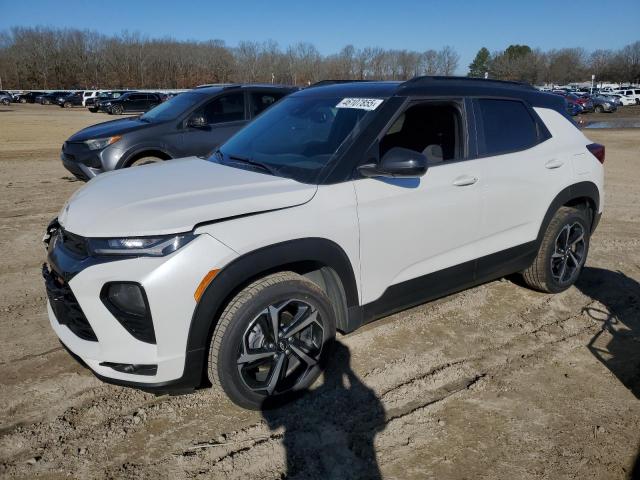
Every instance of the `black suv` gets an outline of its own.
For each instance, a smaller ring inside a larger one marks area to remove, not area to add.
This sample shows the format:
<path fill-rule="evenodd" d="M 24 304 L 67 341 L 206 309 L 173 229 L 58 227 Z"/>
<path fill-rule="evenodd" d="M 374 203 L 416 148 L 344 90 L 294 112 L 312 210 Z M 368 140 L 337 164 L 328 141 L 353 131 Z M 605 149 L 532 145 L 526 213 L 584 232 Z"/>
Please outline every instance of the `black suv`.
<path fill-rule="evenodd" d="M 35 102 L 44 105 L 48 105 L 56 103 L 59 97 L 63 97 L 69 95 L 70 92 L 66 91 L 56 91 L 49 93 L 44 93 L 40 95 L 35 98 Z"/>
<path fill-rule="evenodd" d="M 62 97 L 58 97 L 56 103 L 61 107 L 65 108 L 69 108 L 75 106 L 82 106 L 83 98 L 83 91 L 77 91 Z"/>
<path fill-rule="evenodd" d="M 208 155 L 239 130 L 251 119 L 283 97 L 298 89 L 292 87 L 268 85 L 232 85 L 234 86 L 198 88 L 178 95 L 162 103 L 143 115 L 115 120 L 88 127 L 76 133 L 65 142 L 62 149 L 61 158 L 65 167 L 78 178 L 87 180 L 102 172 L 182 157 Z M 110 103 L 118 102 L 129 93 Z M 101 101 L 101 106 L 110 101 Z"/>
<path fill-rule="evenodd" d="M 126 93 L 131 93 L 131 91 L 123 90 L 114 90 L 112 91 L 107 91 L 99 93 L 97 96 L 88 98 L 85 102 L 85 106 L 87 107 L 90 112 L 95 113 L 101 110 L 101 103 L 105 103 L 113 99 L 115 99 Z"/>
<path fill-rule="evenodd" d="M 114 114 L 119 115 L 125 113 L 138 113 L 145 112 L 162 103 L 159 95 L 154 93 L 136 92 L 129 92 L 121 95 L 117 98 L 101 102 L 100 109 L 105 111 L 110 114 Z"/>
<path fill-rule="evenodd" d="M 41 93 L 43 92 L 28 92 L 21 94 L 17 95 L 17 99 L 16 101 L 20 103 L 34 103 L 36 102 L 36 98 L 44 94 Z"/>

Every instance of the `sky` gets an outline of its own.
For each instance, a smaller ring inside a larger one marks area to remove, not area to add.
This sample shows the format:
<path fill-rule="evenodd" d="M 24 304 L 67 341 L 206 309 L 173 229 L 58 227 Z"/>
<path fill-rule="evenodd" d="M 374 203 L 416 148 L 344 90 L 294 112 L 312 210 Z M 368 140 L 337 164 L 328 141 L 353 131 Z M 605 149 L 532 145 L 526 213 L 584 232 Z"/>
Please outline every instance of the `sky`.
<path fill-rule="evenodd" d="M 336 53 L 348 43 L 358 47 L 374 46 L 422 51 L 450 45 L 461 55 L 458 74 L 464 74 L 479 48 L 485 46 L 491 51 L 502 50 L 511 44 L 525 44 L 545 50 L 568 47 L 582 47 L 589 51 L 601 48 L 616 49 L 640 39 L 640 25 L 638 15 L 612 14 L 603 1 L 582 0 L 578 3 L 541 0 L 479 0 L 457 1 L 432 0 L 412 1 L 370 0 L 366 1 L 326 0 L 310 2 L 302 0 L 276 0 L 271 2 L 229 0 L 225 2 L 193 0 L 182 1 L 114 0 L 99 2 L 94 0 L 36 1 L 0 0 L 4 15 L 0 16 L 0 31 L 15 26 L 40 26 L 63 27 L 95 30 L 105 34 L 117 34 L 125 30 L 151 37 L 170 37 L 180 40 L 198 40 L 223 39 L 231 47 L 243 40 L 259 41 L 274 40 L 283 48 L 301 41 L 311 42 L 324 54 Z M 633 0 L 627 5 L 637 11 L 637 0 Z"/>

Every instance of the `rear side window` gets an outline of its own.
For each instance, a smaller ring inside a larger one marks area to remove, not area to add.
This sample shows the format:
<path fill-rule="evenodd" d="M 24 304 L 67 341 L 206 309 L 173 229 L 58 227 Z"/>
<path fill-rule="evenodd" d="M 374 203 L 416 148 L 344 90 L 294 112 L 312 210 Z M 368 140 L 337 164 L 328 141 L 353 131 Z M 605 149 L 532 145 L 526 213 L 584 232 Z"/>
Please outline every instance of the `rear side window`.
<path fill-rule="evenodd" d="M 257 115 L 273 104 L 278 100 L 284 96 L 284 93 L 278 92 L 252 92 L 250 96 L 251 100 L 251 115 L 252 117 Z"/>
<path fill-rule="evenodd" d="M 228 122 L 244 120 L 244 92 L 239 92 L 219 97 L 205 105 L 204 112 L 208 124 L 224 123 Z"/>
<path fill-rule="evenodd" d="M 536 122 L 522 102 L 513 100 L 491 99 L 479 99 L 477 103 L 479 109 L 483 139 L 480 143 L 481 155 L 498 155 L 530 148 L 538 143 L 538 130 Z"/>

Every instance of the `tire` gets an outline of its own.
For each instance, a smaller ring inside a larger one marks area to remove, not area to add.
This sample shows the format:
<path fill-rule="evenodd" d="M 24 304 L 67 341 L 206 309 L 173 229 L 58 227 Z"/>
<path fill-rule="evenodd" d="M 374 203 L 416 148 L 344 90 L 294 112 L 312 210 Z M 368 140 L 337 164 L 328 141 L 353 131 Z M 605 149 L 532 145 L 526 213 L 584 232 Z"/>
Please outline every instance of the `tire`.
<path fill-rule="evenodd" d="M 10 103 L 11 102 L 7 99 L 2 99 L 1 103 L 6 106 L 8 106 Z"/>
<path fill-rule="evenodd" d="M 20 98 L 19 101 L 19 103 L 23 103 L 21 104 L 27 103 L 27 100 L 23 98 Z"/>
<path fill-rule="evenodd" d="M 123 113 L 123 109 L 122 106 L 118 105 L 115 105 L 110 108 L 109 113 L 112 114 L 119 115 Z"/>
<path fill-rule="evenodd" d="M 536 290 L 549 293 L 558 293 L 567 289 L 577 280 L 585 263 L 588 254 L 591 228 L 591 222 L 588 210 L 569 207 L 561 207 L 556 213 L 549 224 L 543 238 L 537 255 L 531 266 L 522 272 L 523 279 L 528 286 Z M 564 245 L 569 245 L 568 250 Z"/>
<path fill-rule="evenodd" d="M 598 113 L 602 113 L 604 112 L 604 108 L 600 105 L 596 105 L 595 108 L 595 112 Z"/>
<path fill-rule="evenodd" d="M 72 106 L 70 102 L 66 102 L 63 104 L 63 108 L 70 108 Z"/>
<path fill-rule="evenodd" d="M 146 156 L 137 159 L 129 164 L 128 167 L 135 167 L 145 165 L 162 162 L 164 159 L 154 156 Z"/>
<path fill-rule="evenodd" d="M 218 322 L 211 339 L 208 360 L 208 378 L 215 387 L 220 387 L 236 405 L 249 409 L 259 409 L 265 405 L 266 401 L 280 403 L 286 401 L 293 394 L 304 390 L 311 386 L 321 373 L 335 337 L 335 324 L 334 311 L 327 296 L 315 283 L 293 272 L 279 272 L 262 278 L 250 284 L 236 295 L 225 308 Z M 275 318 L 281 337 L 274 333 L 273 322 Z M 294 325 L 306 325 L 300 330 L 295 330 Z M 250 360 L 250 356 L 261 355 L 262 358 Z M 300 317 L 296 324 L 295 318 L 299 313 Z M 249 354 L 254 349 L 259 351 Z"/>
<path fill-rule="evenodd" d="M 89 108 L 88 110 L 92 113 L 97 113 L 98 111 L 97 109 L 93 108 Z"/>

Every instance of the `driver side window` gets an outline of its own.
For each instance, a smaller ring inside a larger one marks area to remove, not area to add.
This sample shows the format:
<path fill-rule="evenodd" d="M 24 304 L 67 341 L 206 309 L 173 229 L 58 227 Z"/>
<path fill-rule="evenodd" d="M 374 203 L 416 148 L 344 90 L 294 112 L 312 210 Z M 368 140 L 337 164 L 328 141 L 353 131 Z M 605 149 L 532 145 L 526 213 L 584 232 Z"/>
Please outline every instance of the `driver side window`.
<path fill-rule="evenodd" d="M 460 123 L 460 113 L 454 104 L 430 102 L 412 106 L 400 115 L 392 125 L 379 143 L 379 159 L 393 147 L 400 147 L 410 149 L 424 154 L 431 165 L 461 158 Z"/>
<path fill-rule="evenodd" d="M 203 115 L 208 125 L 244 120 L 245 116 L 245 110 L 244 91 L 220 96 L 203 106 L 199 113 Z"/>

